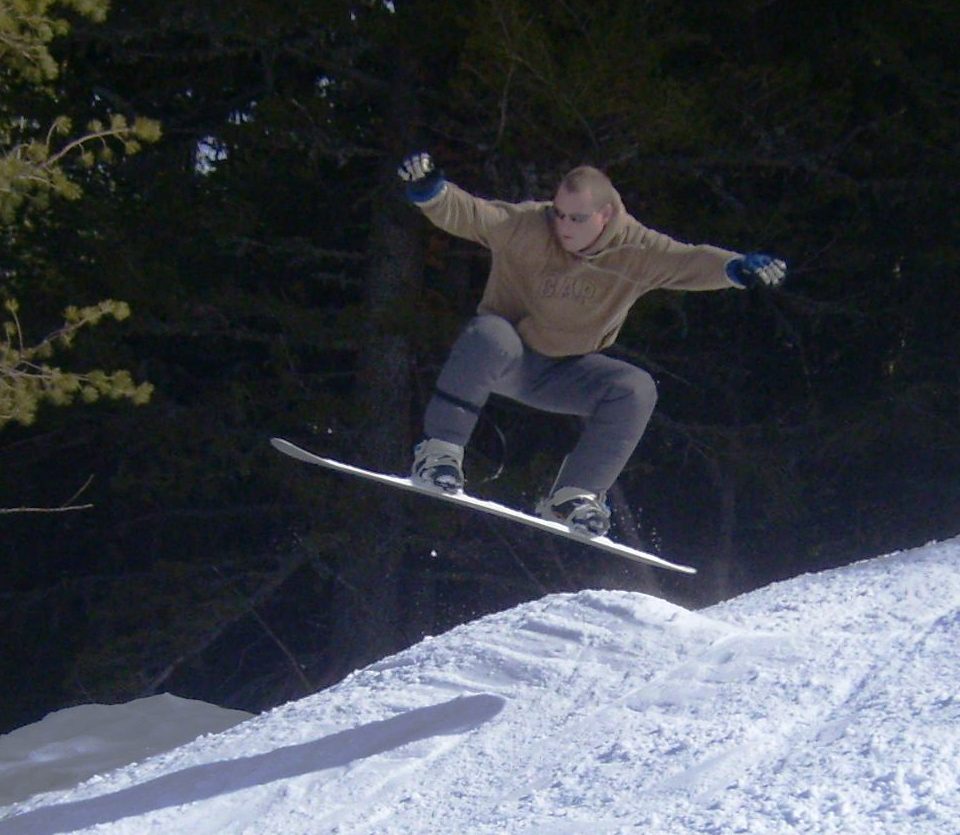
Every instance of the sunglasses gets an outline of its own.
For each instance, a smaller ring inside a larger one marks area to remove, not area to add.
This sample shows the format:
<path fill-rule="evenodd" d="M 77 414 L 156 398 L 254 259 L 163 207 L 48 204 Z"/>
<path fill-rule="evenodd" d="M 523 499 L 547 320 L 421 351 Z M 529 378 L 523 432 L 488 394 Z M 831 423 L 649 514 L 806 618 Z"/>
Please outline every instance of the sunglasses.
<path fill-rule="evenodd" d="M 573 223 L 582 224 L 588 221 L 598 210 L 587 213 L 565 213 L 557 209 L 553 204 L 546 208 L 546 212 L 549 219 L 561 221 L 569 218 Z"/>

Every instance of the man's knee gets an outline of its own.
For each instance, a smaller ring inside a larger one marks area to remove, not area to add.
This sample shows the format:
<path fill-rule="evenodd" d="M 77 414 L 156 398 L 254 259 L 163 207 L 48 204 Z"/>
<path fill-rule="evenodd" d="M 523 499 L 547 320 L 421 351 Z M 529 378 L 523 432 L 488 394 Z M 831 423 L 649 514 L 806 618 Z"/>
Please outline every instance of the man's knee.
<path fill-rule="evenodd" d="M 505 360 L 519 358 L 523 352 L 523 343 L 514 326 L 507 320 L 499 316 L 488 314 L 482 314 L 471 320 L 464 331 L 462 340 L 464 349 L 478 358 L 495 357 Z"/>
<path fill-rule="evenodd" d="M 656 383 L 649 373 L 635 366 L 625 364 L 615 376 L 608 397 L 617 403 L 624 416 L 645 425 L 655 407 L 658 396 Z"/>
<path fill-rule="evenodd" d="M 630 376 L 630 386 L 634 393 L 634 397 L 640 402 L 647 404 L 652 412 L 658 398 L 658 393 L 656 384 L 652 376 L 647 372 L 639 368 L 634 368 L 633 372 Z"/>

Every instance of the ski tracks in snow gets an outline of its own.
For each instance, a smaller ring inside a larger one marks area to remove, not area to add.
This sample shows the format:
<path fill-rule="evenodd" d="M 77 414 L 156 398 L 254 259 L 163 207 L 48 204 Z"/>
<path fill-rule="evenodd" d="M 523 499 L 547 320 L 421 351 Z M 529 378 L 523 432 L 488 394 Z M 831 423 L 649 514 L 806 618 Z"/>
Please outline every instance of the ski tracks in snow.
<path fill-rule="evenodd" d="M 960 703 L 954 688 L 960 676 L 960 574 L 934 548 L 908 575 L 896 554 L 836 573 L 828 585 L 820 574 L 816 589 L 801 578 L 758 592 L 770 598 L 764 614 L 758 617 L 756 596 L 748 619 L 754 624 L 765 621 L 783 643 L 772 653 L 761 653 L 759 671 L 774 678 L 756 689 L 766 697 L 761 722 L 743 722 L 751 739 L 707 763 L 709 776 L 695 770 L 684 777 L 702 811 L 689 808 L 682 823 L 691 832 L 753 831 L 750 821 L 761 821 L 764 833 L 777 820 L 783 833 L 807 832 L 867 835 L 884 830 L 907 809 L 917 832 L 953 832 L 958 803 L 954 764 L 960 759 Z M 720 705 L 727 716 L 750 704 L 743 693 L 727 688 Z M 713 607 L 711 614 L 738 621 L 738 601 Z M 829 613 L 829 620 L 804 619 L 804 611 Z M 918 629 L 917 610 L 930 613 Z M 870 763 L 868 785 L 864 783 L 863 763 Z M 754 645 L 756 638 L 732 639 Z M 805 599 L 808 588 L 817 600 Z"/>
<path fill-rule="evenodd" d="M 917 693 L 892 713 L 904 712 L 904 728 L 915 728 L 917 711 L 930 715 L 929 744 L 917 749 L 915 732 L 876 731 L 875 723 L 890 715 L 890 695 L 905 677 L 936 681 L 924 665 L 952 663 L 947 682 L 957 680 L 957 617 L 960 587 L 953 576 L 933 577 L 910 588 L 895 574 L 886 577 L 883 562 L 836 577 L 832 605 L 809 607 L 832 615 L 822 623 L 804 616 L 804 584 L 771 589 L 767 612 L 740 623 L 735 601 L 698 614 L 643 595 L 610 591 L 557 595 L 475 622 L 359 672 L 349 684 L 365 693 L 361 701 L 394 711 L 457 694 L 487 694 L 503 700 L 503 709 L 477 733 L 422 741 L 359 764 L 343 779 L 351 794 L 336 801 L 339 780 L 322 787 L 316 779 L 302 808 L 315 825 L 329 819 L 331 832 L 406 835 L 434 832 L 674 832 L 857 832 L 855 821 L 865 821 L 862 832 L 882 831 L 886 809 L 899 813 L 905 803 L 916 810 L 917 831 L 936 832 L 955 803 L 950 774 L 934 761 L 938 742 L 947 744 L 947 757 L 958 758 L 958 702 L 948 690 Z M 874 808 L 854 808 L 865 792 L 848 793 L 817 776 L 834 772 L 841 787 L 851 751 L 875 758 Z M 919 633 L 900 609 L 915 611 L 919 599 L 931 614 L 927 630 Z M 329 800 L 337 807 L 325 817 L 322 807 Z M 621 797 L 644 798 L 625 807 Z M 882 752 L 876 746 L 892 744 L 899 750 Z"/>
<path fill-rule="evenodd" d="M 662 670 L 678 665 L 692 652 L 733 631 L 730 627 L 650 597 L 616 592 L 585 592 L 575 595 L 558 595 L 471 624 L 468 631 L 452 631 L 434 646 L 421 645 L 359 675 L 382 676 L 399 692 L 424 686 L 498 695 L 505 700 L 505 710 L 481 733 L 431 759 L 416 797 L 383 797 L 332 832 L 343 833 L 377 832 L 386 834 L 465 831 L 481 832 L 573 831 L 617 829 L 627 823 L 609 791 L 600 801 L 591 786 L 609 778 L 607 772 L 629 766 L 622 758 L 631 745 L 615 742 L 630 734 L 622 725 L 638 715 L 624 703 L 624 697 Z M 444 807 L 443 820 L 425 820 L 423 809 Z M 511 768 L 498 774 L 497 762 L 510 761 Z M 435 802 L 438 795 L 453 799 L 446 804 Z M 488 771 L 476 766 L 483 762 L 492 763 Z"/>

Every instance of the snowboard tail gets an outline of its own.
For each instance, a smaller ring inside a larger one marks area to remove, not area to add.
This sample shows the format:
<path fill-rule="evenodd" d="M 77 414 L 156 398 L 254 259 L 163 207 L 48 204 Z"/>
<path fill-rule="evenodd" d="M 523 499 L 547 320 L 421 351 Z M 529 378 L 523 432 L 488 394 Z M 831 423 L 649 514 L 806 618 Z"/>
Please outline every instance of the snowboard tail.
<path fill-rule="evenodd" d="M 409 478 L 382 473 L 361 468 L 317 455 L 282 438 L 276 437 L 270 439 L 271 445 L 282 453 L 303 462 L 383 484 L 406 491 L 418 493 L 440 500 L 511 520 L 636 562 L 682 573 L 695 574 L 697 569 L 685 565 L 674 563 L 652 554 L 635 549 L 612 540 L 605 536 L 589 536 L 572 530 L 563 524 L 527 514 L 513 508 L 494 502 L 477 498 L 465 493 L 450 493 L 416 483 Z"/>

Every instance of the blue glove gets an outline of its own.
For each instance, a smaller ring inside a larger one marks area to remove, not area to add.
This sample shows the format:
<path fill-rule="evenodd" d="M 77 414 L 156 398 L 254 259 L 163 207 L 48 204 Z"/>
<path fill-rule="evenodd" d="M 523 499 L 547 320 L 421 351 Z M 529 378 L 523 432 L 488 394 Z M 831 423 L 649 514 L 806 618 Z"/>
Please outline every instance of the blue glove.
<path fill-rule="evenodd" d="M 742 287 L 751 288 L 761 283 L 767 286 L 777 286 L 785 279 L 787 266 L 784 261 L 762 253 L 750 253 L 731 260 L 726 266 L 726 273 L 731 280 Z"/>
<path fill-rule="evenodd" d="M 435 168 L 429 153 L 419 152 L 407 156 L 403 161 L 398 169 L 398 175 L 406 184 L 406 195 L 411 202 L 418 203 L 426 202 L 439 194 L 446 184 L 442 171 Z"/>

